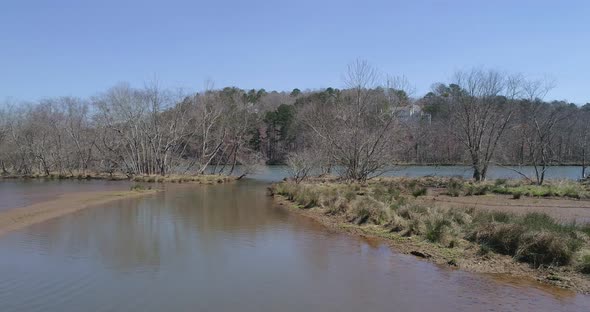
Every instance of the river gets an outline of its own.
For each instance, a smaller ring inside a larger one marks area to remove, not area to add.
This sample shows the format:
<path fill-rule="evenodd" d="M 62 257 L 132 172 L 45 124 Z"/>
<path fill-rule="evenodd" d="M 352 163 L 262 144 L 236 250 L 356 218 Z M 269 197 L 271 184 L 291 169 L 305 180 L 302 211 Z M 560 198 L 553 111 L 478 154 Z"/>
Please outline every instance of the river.
<path fill-rule="evenodd" d="M 276 168 L 247 180 L 225 185 L 167 185 L 164 192 L 140 198 L 128 199 L 84 210 L 0 236 L 0 311 L 325 311 L 589 311 L 590 297 L 524 280 L 468 273 L 434 265 L 411 256 L 399 254 L 381 242 L 332 232 L 311 220 L 275 206 L 266 193 L 267 182 L 279 178 Z M 91 187 L 95 189 L 127 189 L 127 182 L 107 182 L 49 181 L 42 185 L 0 181 L 1 202 L 24 205 L 65 192 Z M 45 195 L 31 198 L 37 190 Z"/>

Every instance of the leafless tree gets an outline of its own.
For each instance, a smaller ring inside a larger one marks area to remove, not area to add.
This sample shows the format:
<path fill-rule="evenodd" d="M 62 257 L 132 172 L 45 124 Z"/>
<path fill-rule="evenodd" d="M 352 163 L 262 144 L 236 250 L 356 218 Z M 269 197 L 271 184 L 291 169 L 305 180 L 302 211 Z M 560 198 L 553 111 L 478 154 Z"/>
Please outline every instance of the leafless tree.
<path fill-rule="evenodd" d="M 457 88 L 449 95 L 451 114 L 450 124 L 452 132 L 465 147 L 469 155 L 473 172 L 473 178 L 477 181 L 486 180 L 489 165 L 499 142 L 514 114 L 514 108 L 509 101 L 520 95 L 519 91 L 520 81 L 520 76 L 508 76 L 493 70 L 474 69 L 466 72 L 456 72 L 454 81 Z"/>
<path fill-rule="evenodd" d="M 395 80 L 388 79 L 384 87 L 378 88 L 378 83 L 381 79 L 380 74 L 366 62 L 358 60 L 348 66 L 344 79 L 348 89 L 333 95 L 325 101 L 312 103 L 307 107 L 307 111 L 304 115 L 304 121 L 314 134 L 316 139 L 327 148 L 327 153 L 345 179 L 356 180 L 365 180 L 372 175 L 384 170 L 392 164 L 393 158 L 391 152 L 396 140 L 395 132 L 397 107 L 401 105 L 405 93 L 394 85 Z"/>
<path fill-rule="evenodd" d="M 309 177 L 318 166 L 318 153 L 307 149 L 302 151 L 297 152 L 293 152 L 288 155 L 286 160 L 287 170 L 292 180 L 297 184 L 303 181 Z"/>

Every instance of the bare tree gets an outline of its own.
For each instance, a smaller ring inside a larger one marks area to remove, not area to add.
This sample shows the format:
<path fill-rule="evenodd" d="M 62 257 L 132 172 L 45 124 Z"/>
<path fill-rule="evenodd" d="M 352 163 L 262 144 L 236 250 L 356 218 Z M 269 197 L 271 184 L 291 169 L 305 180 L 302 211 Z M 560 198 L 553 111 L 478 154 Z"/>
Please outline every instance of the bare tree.
<path fill-rule="evenodd" d="M 313 152 L 308 149 L 302 151 L 289 153 L 286 160 L 287 170 L 291 178 L 298 184 L 308 178 L 318 166 L 318 153 Z"/>
<path fill-rule="evenodd" d="M 401 105 L 405 92 L 396 88 L 394 82 L 405 81 L 388 79 L 384 87 L 378 88 L 378 83 L 381 79 L 379 73 L 365 61 L 357 60 L 348 66 L 344 79 L 348 89 L 331 95 L 323 102 L 318 101 L 308 106 L 304 117 L 304 121 L 314 134 L 316 139 L 327 148 L 327 153 L 342 175 L 346 179 L 362 181 L 392 165 L 393 159 L 392 149 L 396 139 L 395 131 L 397 107 Z"/>
<path fill-rule="evenodd" d="M 492 70 L 473 69 L 467 72 L 459 72 L 455 74 L 454 87 L 449 97 L 451 113 L 450 130 L 466 148 L 470 158 L 473 171 L 473 178 L 477 181 L 486 180 L 489 165 L 499 142 L 513 116 L 514 108 L 510 101 L 519 95 L 520 76 L 508 76 Z"/>
<path fill-rule="evenodd" d="M 588 122 L 590 119 L 590 104 L 587 110 L 583 110 L 577 117 L 578 133 L 579 135 L 576 141 L 579 143 L 581 166 L 581 178 L 584 179 L 588 178 L 590 176 L 587 171 L 588 165 L 588 158 L 590 150 L 590 122 Z"/>
<path fill-rule="evenodd" d="M 544 105 L 538 102 L 527 102 L 527 104 L 523 105 L 524 109 L 523 113 L 527 115 L 527 122 L 521 126 L 521 133 L 524 137 L 528 148 L 528 153 L 527 162 L 534 167 L 536 183 L 540 185 L 544 183 L 547 169 L 556 161 L 555 156 L 556 154 L 552 144 L 557 133 L 556 128 L 559 124 L 571 116 L 571 113 L 562 107 Z"/>

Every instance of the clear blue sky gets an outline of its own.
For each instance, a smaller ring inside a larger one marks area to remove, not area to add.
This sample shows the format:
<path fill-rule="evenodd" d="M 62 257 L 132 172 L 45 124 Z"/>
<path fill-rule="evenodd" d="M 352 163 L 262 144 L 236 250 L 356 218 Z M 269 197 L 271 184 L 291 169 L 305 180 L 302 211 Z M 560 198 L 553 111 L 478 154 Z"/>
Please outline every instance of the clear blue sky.
<path fill-rule="evenodd" d="M 549 99 L 565 99 L 579 104 L 590 102 L 590 1 L 319 1 L 160 1 L 2 0 L 0 4 L 0 99 L 10 97 L 20 100 L 33 100 L 49 96 L 70 95 L 83 97 L 93 95 L 123 80 L 139 87 L 155 76 L 164 86 L 202 89 L 205 79 L 212 79 L 217 87 L 233 85 L 243 88 L 264 88 L 268 90 L 285 90 L 342 86 L 341 75 L 347 63 L 357 58 L 365 59 L 386 73 L 406 75 L 416 88 L 416 96 L 426 93 L 433 82 L 448 81 L 454 71 L 475 66 L 483 66 L 538 77 L 549 75 L 557 81 L 557 87 L 548 95 Z"/>

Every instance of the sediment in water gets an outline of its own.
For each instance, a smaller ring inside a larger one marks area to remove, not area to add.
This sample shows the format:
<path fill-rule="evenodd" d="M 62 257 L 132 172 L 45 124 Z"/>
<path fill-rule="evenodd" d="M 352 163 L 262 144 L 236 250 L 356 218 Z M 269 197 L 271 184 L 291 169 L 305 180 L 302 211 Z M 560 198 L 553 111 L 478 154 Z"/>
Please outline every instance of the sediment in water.
<path fill-rule="evenodd" d="M 30 225 L 42 222 L 97 205 L 105 204 L 112 201 L 123 199 L 140 197 L 156 193 L 159 190 L 144 190 L 140 191 L 119 191 L 97 192 L 79 192 L 62 194 L 57 198 L 52 200 L 36 203 L 28 206 L 10 209 L 0 212 L 0 236 L 11 231 L 20 229 Z"/>

